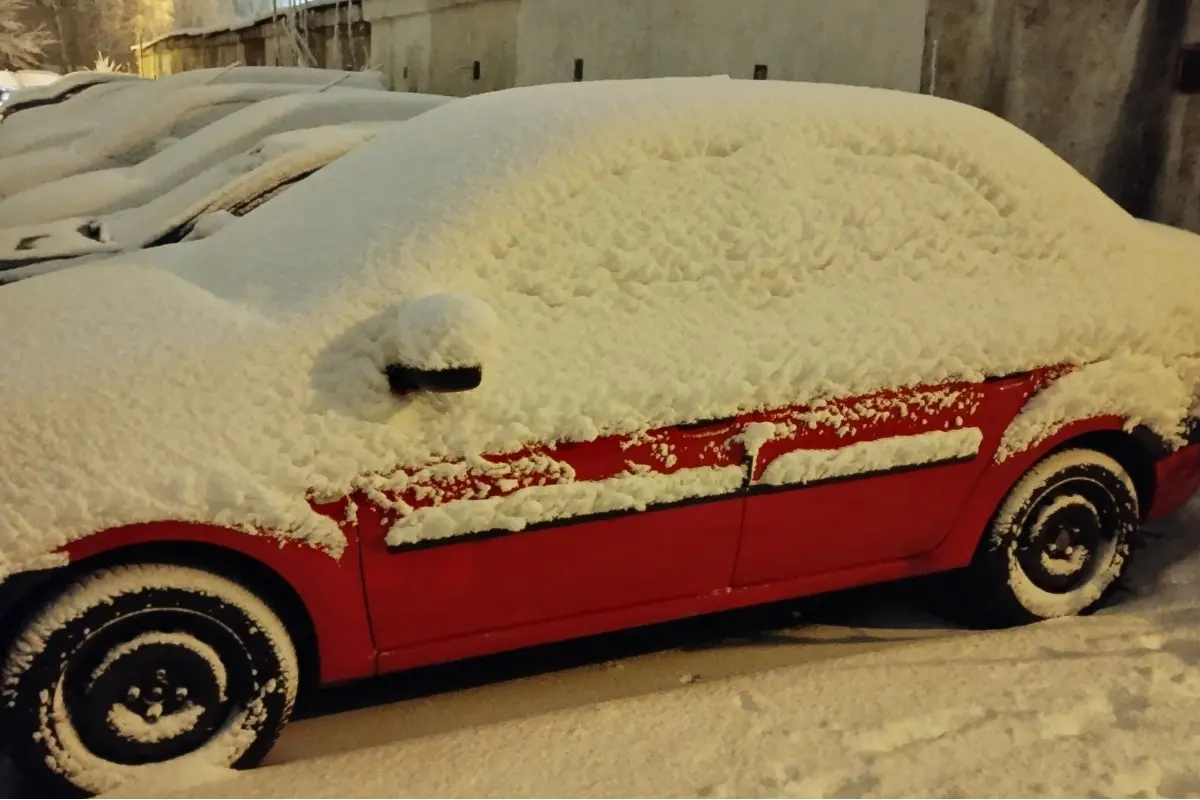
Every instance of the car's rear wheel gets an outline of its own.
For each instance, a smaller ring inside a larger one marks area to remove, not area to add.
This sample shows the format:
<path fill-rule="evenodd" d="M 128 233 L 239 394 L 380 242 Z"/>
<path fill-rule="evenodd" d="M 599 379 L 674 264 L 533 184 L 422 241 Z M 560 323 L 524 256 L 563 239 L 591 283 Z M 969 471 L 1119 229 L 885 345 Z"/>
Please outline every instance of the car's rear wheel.
<path fill-rule="evenodd" d="M 1113 458 L 1095 451 L 1076 448 L 1054 452 L 1035 465 L 1008 493 L 985 533 L 970 567 L 957 577 L 958 598 L 973 623 L 991 627 L 1006 627 L 1089 612 L 1104 600 L 1123 571 L 1130 541 L 1140 527 L 1139 499 L 1134 483 L 1124 468 Z"/>
<path fill-rule="evenodd" d="M 88 574 L 31 617 L 10 646 L 3 675 L 4 723 L 17 765 L 31 781 L 60 794 L 103 793 L 138 778 L 156 765 L 174 762 L 240 768 L 252 767 L 266 755 L 290 715 L 299 681 L 296 653 L 283 623 L 264 601 L 232 580 L 197 569 L 165 563 L 114 567 Z"/>

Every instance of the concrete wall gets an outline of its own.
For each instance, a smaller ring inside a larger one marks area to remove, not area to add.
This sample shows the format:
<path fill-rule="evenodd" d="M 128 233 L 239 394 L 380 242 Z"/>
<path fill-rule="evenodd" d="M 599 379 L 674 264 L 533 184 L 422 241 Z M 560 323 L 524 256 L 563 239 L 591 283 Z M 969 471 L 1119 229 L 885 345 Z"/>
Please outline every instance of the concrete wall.
<path fill-rule="evenodd" d="M 517 51 L 517 14 L 521 0 L 364 0 L 363 15 L 372 27 L 372 61 L 390 77 L 394 89 L 463 96 L 514 86 Z M 479 63 L 479 78 L 475 77 L 474 63 Z"/>
<path fill-rule="evenodd" d="M 986 108 L 1020 126 L 1053 149 L 1132 213 L 1200 230 L 1200 187 L 1196 179 L 1196 162 L 1200 157 L 1200 101 L 1173 94 L 1172 77 L 1180 46 L 1187 37 L 1200 41 L 1200 0 L 930 0 L 929 37 L 937 45 L 935 93 Z"/>
<path fill-rule="evenodd" d="M 1200 233 L 1200 95 L 1173 95 L 1167 113 L 1167 144 L 1160 183 L 1157 188 L 1157 202 L 1154 215 L 1161 220 Z M 1187 20 L 1182 40 L 1186 43 L 1200 43 L 1200 0 L 1194 0 L 1189 5 Z"/>
<path fill-rule="evenodd" d="M 522 85 L 573 80 L 575 59 L 583 59 L 584 79 L 721 75 L 751 78 L 756 64 L 766 65 L 771 79 L 824 81 L 917 90 L 921 82 L 927 0 L 522 0 L 517 29 L 519 48 L 516 83 Z"/>

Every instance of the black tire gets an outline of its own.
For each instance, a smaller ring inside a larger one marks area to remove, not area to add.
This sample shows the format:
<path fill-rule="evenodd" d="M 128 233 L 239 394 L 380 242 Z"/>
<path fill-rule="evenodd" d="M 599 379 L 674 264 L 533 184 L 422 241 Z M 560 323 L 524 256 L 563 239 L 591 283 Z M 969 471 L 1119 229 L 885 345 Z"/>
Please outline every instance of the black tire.
<path fill-rule="evenodd" d="M 297 655 L 283 623 L 267 604 L 238 583 L 203 570 L 167 564 L 119 566 L 89 574 L 44 607 L 24 625 L 8 651 L 3 677 L 4 725 L 9 732 L 15 762 L 30 783 L 59 795 L 75 796 L 106 792 L 144 775 L 154 765 L 173 762 L 240 768 L 254 767 L 269 751 L 292 712 L 299 681 Z"/>
<path fill-rule="evenodd" d="M 955 593 L 968 622 L 985 627 L 1011 627 L 1053 618 L 1089 613 L 1108 597 L 1124 568 L 1130 543 L 1140 526 L 1139 500 L 1135 485 L 1123 467 L 1111 457 L 1088 449 L 1067 449 L 1051 453 L 1025 474 L 1009 492 L 984 535 L 969 568 L 955 576 Z"/>

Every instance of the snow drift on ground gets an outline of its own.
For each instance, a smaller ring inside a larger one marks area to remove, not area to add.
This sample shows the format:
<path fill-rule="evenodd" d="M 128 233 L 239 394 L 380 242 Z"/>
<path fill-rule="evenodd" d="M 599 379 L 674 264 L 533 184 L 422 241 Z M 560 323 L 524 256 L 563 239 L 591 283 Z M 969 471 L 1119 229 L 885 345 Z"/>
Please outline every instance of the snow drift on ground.
<path fill-rule="evenodd" d="M 313 512 L 304 498 L 333 499 L 355 487 L 402 487 L 394 468 L 515 450 L 530 441 L 572 441 L 917 383 L 980 379 L 1047 364 L 1102 362 L 1130 354 L 1172 368 L 1200 348 L 1200 274 L 1191 244 L 1154 236 L 1034 140 L 986 112 L 930 97 L 862 88 L 710 78 L 540 86 L 476 96 L 437 108 L 374 140 L 207 240 L 51 274 L 0 289 L 0 436 L 6 468 L 0 483 L 1 575 L 95 529 L 165 517 L 261 529 L 340 552 L 344 540 L 335 522 Z M 474 296 L 497 316 L 481 388 L 461 395 L 392 397 L 383 374 L 390 328 L 413 301 L 444 291 Z M 1180 393 L 1142 398 L 1140 409 L 1106 393 L 1117 408 L 1178 434 Z M 1080 407 L 1060 397 L 1063 415 Z"/>
<path fill-rule="evenodd" d="M 1162 531 L 1173 538 L 1156 540 L 1134 563 L 1134 598 L 1091 617 L 1066 619 L 1008 632 L 959 635 L 706 684 L 702 681 L 673 690 L 240 773 L 185 772 L 127 787 L 112 796 L 265 797 L 1178 797 L 1200 795 L 1195 759 L 1200 737 L 1200 507 L 1195 501 Z"/>

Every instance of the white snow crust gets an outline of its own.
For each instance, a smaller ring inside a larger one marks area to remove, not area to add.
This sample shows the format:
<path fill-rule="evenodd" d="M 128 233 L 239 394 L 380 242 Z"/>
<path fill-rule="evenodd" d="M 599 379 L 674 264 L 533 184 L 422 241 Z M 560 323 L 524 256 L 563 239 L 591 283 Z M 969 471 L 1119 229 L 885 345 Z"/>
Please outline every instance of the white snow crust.
<path fill-rule="evenodd" d="M 757 483 L 778 486 L 808 483 L 829 478 L 867 473 L 884 469 L 914 466 L 939 461 L 972 457 L 978 454 L 983 435 L 978 427 L 944 431 L 932 431 L 909 436 L 896 436 L 861 442 L 832 450 L 811 449 L 790 451 L 770 461 Z"/>
<path fill-rule="evenodd" d="M 145 204 L 97 217 L 79 217 L 0 229 L 0 267 L 4 261 L 31 257 L 64 259 L 134 250 L 151 244 L 180 225 L 206 214 L 214 215 L 284 183 L 324 167 L 394 123 L 354 123 L 284 132 L 268 137 L 251 149 L 213 166 Z M 19 279 L 48 271 L 38 264 L 0 272 L 0 280 Z M 81 232 L 81 228 L 93 222 L 102 228 L 101 242 Z M 17 250 L 23 239 L 38 237 L 32 248 Z"/>
<path fill-rule="evenodd" d="M 1118 415 L 1125 418 L 1125 426 L 1129 430 L 1143 424 L 1177 446 L 1183 443 L 1183 422 L 1197 398 L 1197 359 L 1181 358 L 1170 364 L 1151 356 L 1126 353 L 1088 364 L 1057 379 L 1048 387 L 1032 397 L 1006 430 L 996 454 L 996 461 L 1002 461 L 1045 440 L 1068 423 L 1102 415 Z"/>
<path fill-rule="evenodd" d="M 137 87 L 116 95 L 105 111 L 102 122 L 82 124 L 88 130 L 64 147 L 57 146 L 28 151 L 0 160 L 0 199 L 8 198 L 33 187 L 73 175 L 116 165 L 113 160 L 141 148 L 151 150 L 156 140 L 172 134 L 176 126 L 207 113 L 209 123 L 258 101 L 289 94 L 314 93 L 318 88 L 310 85 L 272 84 L 233 84 L 167 89 L 161 86 Z"/>
<path fill-rule="evenodd" d="M 0 226 L 9 227 L 57 220 L 70 217 L 101 214 L 148 203 L 213 166 L 253 147 L 269 136 L 290 131 L 356 122 L 402 121 L 447 102 L 449 98 L 433 95 L 408 95 L 374 91 L 345 89 L 323 94 L 303 93 L 270 98 L 229 114 L 133 166 L 95 170 L 36 184 L 0 200 Z"/>
<path fill-rule="evenodd" d="M 398 468 L 515 451 L 532 442 L 577 441 L 904 386 L 975 380 L 1057 363 L 1091 364 L 1130 352 L 1169 371 L 1200 349 L 1200 275 L 1194 242 L 1166 241 L 1135 221 L 1035 140 L 986 112 L 927 96 L 840 86 L 703 78 L 540 86 L 486 94 L 446 104 L 378 137 L 208 239 L 41 276 L 0 289 L 0 375 L 0 435 L 7 470 L 0 482 L 0 574 L 98 528 L 165 517 L 260 529 L 340 552 L 343 538 L 334 521 L 313 512 L 304 498 L 334 499 L 357 487 L 383 487 Z M 473 295 L 496 312 L 495 340 L 479 389 L 458 395 L 393 397 L 382 374 L 388 329 L 406 303 L 441 293 Z M 1117 410 L 1159 420 L 1177 401 L 1146 394 Z"/>
<path fill-rule="evenodd" d="M 649 505 L 727 494 L 739 489 L 744 479 L 744 468 L 739 466 L 681 469 L 671 473 L 632 470 L 613 478 L 596 481 L 574 481 L 522 488 L 506 495 L 492 497 L 451 500 L 441 504 L 414 509 L 390 527 L 386 542 L 392 546 L 471 533 L 496 530 L 519 531 L 530 525 L 560 519 L 624 510 L 644 510 Z"/>
<path fill-rule="evenodd" d="M 62 146 L 84 135 L 103 120 L 103 114 L 115 101 L 115 96 L 130 90 L 130 97 L 137 96 L 137 92 L 152 90 L 154 85 L 143 81 L 133 82 L 121 81 L 94 85 L 80 93 L 51 104 L 6 111 L 2 121 L 3 131 L 0 135 L 0 159 L 39 149 Z M 143 99 L 154 95 L 141 94 Z"/>
<path fill-rule="evenodd" d="M 32 84 L 20 84 L 20 90 L 14 93 L 8 105 L 13 106 L 34 101 L 42 101 L 55 99 L 82 86 L 91 88 L 99 84 L 118 82 L 142 82 L 147 80 L 138 75 L 129 73 L 111 72 L 99 72 L 90 70 L 69 73 L 47 82 Z"/>
<path fill-rule="evenodd" d="M 19 226 L 0 228 L 0 262 L 31 257 L 63 259 L 129 250 L 147 246 L 176 227 L 206 213 L 217 212 L 254 197 L 275 186 L 323 167 L 373 136 L 390 123 L 377 122 L 322 126 L 271 135 L 250 149 L 213 166 L 141 206 L 121 210 L 98 217 L 78 217 Z M 0 273 L 0 280 L 37 274 L 37 264 Z M 81 227 L 94 222 L 104 231 L 100 242 L 81 232 Z M 16 249 L 27 237 L 39 237 L 27 250 Z M 86 178 L 99 172 L 76 177 Z"/>
<path fill-rule="evenodd" d="M 153 722 L 149 722 L 123 705 L 119 704 L 112 707 L 107 717 L 109 724 L 125 738 L 144 743 L 154 743 L 173 738 L 191 729 L 204 713 L 204 707 L 193 703 L 188 703 L 177 712 L 160 717 Z"/>

